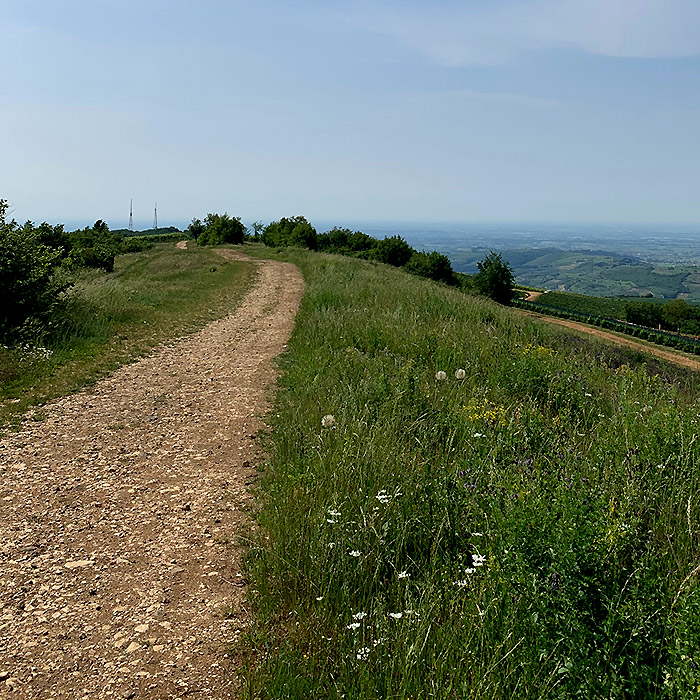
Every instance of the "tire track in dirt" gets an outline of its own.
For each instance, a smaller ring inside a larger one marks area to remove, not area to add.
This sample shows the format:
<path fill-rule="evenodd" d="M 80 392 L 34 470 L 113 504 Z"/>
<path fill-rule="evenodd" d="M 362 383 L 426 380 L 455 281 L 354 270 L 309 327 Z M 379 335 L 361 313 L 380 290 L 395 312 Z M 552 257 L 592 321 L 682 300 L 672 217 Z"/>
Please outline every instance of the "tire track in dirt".
<path fill-rule="evenodd" d="M 285 262 L 250 262 L 259 266 L 255 283 L 236 311 L 195 334 L 157 349 L 151 356 L 119 370 L 90 389 L 43 407 L 44 419 L 0 440 L 0 695 L 18 698 L 229 698 L 236 690 L 236 663 L 222 652 L 236 642 L 248 622 L 238 536 L 255 528 L 244 512 L 252 500 L 249 490 L 261 454 L 256 440 L 276 373 L 272 359 L 284 349 L 304 287 L 299 269 Z M 221 250 L 223 257 L 251 260 L 231 250 Z"/>

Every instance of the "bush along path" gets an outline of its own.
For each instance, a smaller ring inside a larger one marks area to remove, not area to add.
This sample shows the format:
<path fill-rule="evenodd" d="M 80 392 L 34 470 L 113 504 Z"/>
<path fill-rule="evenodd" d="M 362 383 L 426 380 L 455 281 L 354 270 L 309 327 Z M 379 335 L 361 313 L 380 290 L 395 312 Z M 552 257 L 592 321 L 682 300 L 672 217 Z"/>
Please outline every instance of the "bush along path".
<path fill-rule="evenodd" d="M 260 262 L 256 284 L 233 314 L 186 338 L 163 347 L 144 360 L 121 369 L 92 388 L 44 407 L 44 419 L 0 440 L 0 694 L 9 689 L 16 698 L 122 698 L 229 697 L 237 684 L 234 663 L 223 652 L 235 643 L 248 618 L 244 603 L 245 588 L 236 541 L 241 533 L 254 528 L 245 513 L 259 449 L 255 441 L 275 371 L 271 360 L 282 351 L 290 333 L 303 286 L 302 274 L 290 263 Z M 239 256 L 229 249 L 224 256 Z"/>

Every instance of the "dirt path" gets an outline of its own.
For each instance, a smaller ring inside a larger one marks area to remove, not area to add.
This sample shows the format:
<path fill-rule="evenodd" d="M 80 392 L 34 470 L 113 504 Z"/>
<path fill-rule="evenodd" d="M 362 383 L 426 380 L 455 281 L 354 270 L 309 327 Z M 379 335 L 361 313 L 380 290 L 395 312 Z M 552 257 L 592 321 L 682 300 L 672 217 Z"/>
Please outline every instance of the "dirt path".
<path fill-rule="evenodd" d="M 700 361 L 682 353 L 665 350 L 653 345 L 629 339 L 620 335 L 595 328 L 581 323 L 552 317 L 528 311 L 523 311 L 528 315 L 533 316 L 550 323 L 586 333 L 619 345 L 633 348 L 642 352 L 647 353 L 679 365 L 700 371 Z"/>
<path fill-rule="evenodd" d="M 229 698 L 236 687 L 235 667 L 222 651 L 237 640 L 247 622 L 237 537 L 254 528 L 245 513 L 260 453 L 256 441 L 270 385 L 276 376 L 272 359 L 281 352 L 290 333 L 304 283 L 298 269 L 284 262 L 261 262 L 255 284 L 236 312 L 191 336 L 157 350 L 151 357 L 119 370 L 89 390 L 46 406 L 44 420 L 0 441 L 0 698 Z M 232 251 L 221 251 L 226 257 L 242 257 Z"/>

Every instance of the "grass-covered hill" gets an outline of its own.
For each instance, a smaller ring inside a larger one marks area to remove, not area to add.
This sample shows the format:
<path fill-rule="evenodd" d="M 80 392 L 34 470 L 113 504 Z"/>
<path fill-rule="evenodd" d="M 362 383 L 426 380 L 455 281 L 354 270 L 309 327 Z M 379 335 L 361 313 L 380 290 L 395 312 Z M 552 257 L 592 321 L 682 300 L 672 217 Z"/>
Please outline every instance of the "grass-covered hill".
<path fill-rule="evenodd" d="M 525 314 L 376 261 L 288 248 L 278 250 L 255 245 L 243 248 L 254 255 L 292 261 L 302 269 L 307 288 L 286 353 L 280 358 L 282 386 L 270 417 L 269 458 L 258 485 L 259 537 L 250 543 L 248 570 L 255 622 L 243 644 L 250 661 L 246 689 L 255 698 L 693 698 L 700 687 L 700 512 L 698 453 L 700 377 L 695 373 L 556 328 Z M 85 269 L 77 274 L 50 345 L 0 347 L 0 420 L 5 422 L 34 404 L 73 390 L 159 343 L 187 332 L 230 310 L 252 282 L 252 266 L 223 259 L 210 249 L 178 250 L 162 243 L 149 250 L 116 256 L 113 272 Z"/>
<path fill-rule="evenodd" d="M 250 642 L 256 647 L 247 688 L 253 698 L 694 698 L 700 685 L 700 511 L 697 434 L 700 427 L 697 375 L 545 325 L 518 312 L 376 263 L 297 250 L 257 252 L 299 264 L 308 286 L 282 366 L 283 373 L 269 439 L 270 459 L 260 483 L 262 535 L 252 546 L 249 565 L 257 620 Z"/>

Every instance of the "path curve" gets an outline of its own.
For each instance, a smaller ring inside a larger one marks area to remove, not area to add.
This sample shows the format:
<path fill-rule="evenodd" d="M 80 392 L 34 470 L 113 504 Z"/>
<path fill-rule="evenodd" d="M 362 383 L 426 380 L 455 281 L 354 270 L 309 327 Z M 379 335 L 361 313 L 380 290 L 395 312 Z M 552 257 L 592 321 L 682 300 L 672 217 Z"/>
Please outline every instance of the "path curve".
<path fill-rule="evenodd" d="M 233 314 L 188 337 L 159 348 L 149 357 L 119 370 L 90 389 L 42 408 L 46 419 L 0 441 L 0 698 L 9 690 L 13 698 L 229 698 L 237 685 L 234 664 L 221 651 L 235 642 L 247 623 L 238 536 L 255 527 L 245 514 L 260 452 L 255 440 L 276 374 L 273 361 L 287 342 L 304 285 L 300 271 L 288 262 L 260 261 L 254 286 Z M 251 260 L 234 251 L 222 250 L 224 257 Z"/>
<path fill-rule="evenodd" d="M 657 346 L 636 341 L 614 333 L 598 329 L 582 323 L 556 318 L 526 310 L 521 310 L 524 314 L 535 317 L 546 322 L 582 332 L 621 346 L 629 347 L 644 353 L 650 354 L 678 365 L 700 371 L 700 361 L 682 353 L 662 349 Z"/>

